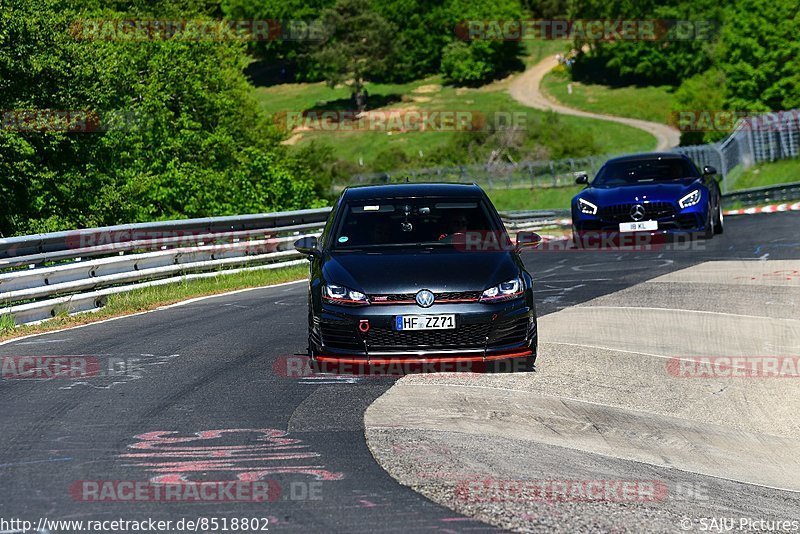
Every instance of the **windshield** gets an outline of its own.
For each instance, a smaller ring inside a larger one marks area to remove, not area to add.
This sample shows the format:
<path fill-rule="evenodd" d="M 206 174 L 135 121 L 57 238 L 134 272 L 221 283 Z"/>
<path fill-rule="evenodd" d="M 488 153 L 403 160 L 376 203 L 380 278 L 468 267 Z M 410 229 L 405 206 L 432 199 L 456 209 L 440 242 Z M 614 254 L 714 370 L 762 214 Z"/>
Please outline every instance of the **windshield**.
<path fill-rule="evenodd" d="M 449 201 L 445 199 L 416 199 L 393 199 L 358 201 L 349 202 L 344 208 L 343 215 L 333 240 L 333 247 L 337 250 L 370 247 L 417 246 L 448 246 L 454 243 L 454 236 L 468 232 L 498 231 L 481 199 L 468 199 L 456 201 Z"/>
<path fill-rule="evenodd" d="M 607 186 L 634 185 L 643 183 L 666 182 L 688 178 L 694 178 L 699 176 L 695 167 L 689 162 L 683 159 L 676 158 L 664 159 L 638 160 L 608 163 L 601 168 L 593 182 L 592 186 Z"/>

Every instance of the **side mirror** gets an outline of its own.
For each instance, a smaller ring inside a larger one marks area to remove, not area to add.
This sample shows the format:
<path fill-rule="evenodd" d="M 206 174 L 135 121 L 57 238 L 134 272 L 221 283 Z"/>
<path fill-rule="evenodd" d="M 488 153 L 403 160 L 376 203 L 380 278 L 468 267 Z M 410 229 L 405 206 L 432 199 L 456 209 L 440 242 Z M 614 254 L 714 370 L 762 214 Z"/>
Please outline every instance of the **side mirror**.
<path fill-rule="evenodd" d="M 294 247 L 299 253 L 307 255 L 316 257 L 321 255 L 321 254 L 318 248 L 318 241 L 317 237 L 313 236 L 307 236 L 309 237 L 304 237 L 298 240 L 294 243 Z"/>
<path fill-rule="evenodd" d="M 589 183 L 589 179 L 588 175 L 584 172 L 577 174 L 575 181 L 576 184 L 587 184 Z"/>
<path fill-rule="evenodd" d="M 713 166 L 707 165 L 703 167 L 703 175 L 716 175 L 717 173 L 717 169 Z"/>
<path fill-rule="evenodd" d="M 537 246 L 541 243 L 542 239 L 540 235 L 534 232 L 526 231 L 521 231 L 517 233 L 517 248 L 532 248 Z"/>

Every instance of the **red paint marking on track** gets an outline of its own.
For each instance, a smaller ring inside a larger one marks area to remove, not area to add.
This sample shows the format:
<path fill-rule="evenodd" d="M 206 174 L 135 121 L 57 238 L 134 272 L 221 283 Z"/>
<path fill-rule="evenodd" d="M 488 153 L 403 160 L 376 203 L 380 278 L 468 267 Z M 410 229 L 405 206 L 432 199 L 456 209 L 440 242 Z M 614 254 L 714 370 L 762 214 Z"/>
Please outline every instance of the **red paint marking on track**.
<path fill-rule="evenodd" d="M 342 473 L 331 472 L 319 465 L 274 465 L 275 462 L 302 460 L 320 457 L 319 453 L 302 449 L 308 448 L 301 440 L 287 437 L 287 432 L 276 429 L 223 429 L 196 432 L 184 437 L 173 431 L 158 431 L 145 433 L 134 436 L 141 441 L 128 446 L 134 452 L 122 453 L 119 457 L 137 461 L 129 466 L 142 468 L 157 473 L 149 482 L 159 484 L 190 484 L 195 482 L 188 475 L 192 473 L 228 472 L 234 475 L 233 479 L 244 482 L 257 482 L 269 475 L 282 474 L 305 474 L 320 480 L 339 480 L 345 477 Z M 237 434 L 255 434 L 255 444 L 229 445 L 212 445 L 198 446 L 195 442 L 206 442 L 228 437 L 235 439 Z M 173 459 L 176 461 L 152 461 L 161 459 Z"/>

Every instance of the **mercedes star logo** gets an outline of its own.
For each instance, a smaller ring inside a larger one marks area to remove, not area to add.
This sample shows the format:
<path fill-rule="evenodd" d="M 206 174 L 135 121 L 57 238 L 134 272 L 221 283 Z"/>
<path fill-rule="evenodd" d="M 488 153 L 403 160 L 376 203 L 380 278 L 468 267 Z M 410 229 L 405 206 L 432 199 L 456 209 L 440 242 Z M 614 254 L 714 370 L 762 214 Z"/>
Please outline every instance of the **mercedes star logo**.
<path fill-rule="evenodd" d="M 638 222 L 644 219 L 646 214 L 646 211 L 644 206 L 640 204 L 637 204 L 632 207 L 630 211 L 630 215 L 633 220 Z"/>
<path fill-rule="evenodd" d="M 415 299 L 417 303 L 420 307 L 427 308 L 433 305 L 435 298 L 434 294 L 428 290 L 420 290 L 416 295 Z"/>

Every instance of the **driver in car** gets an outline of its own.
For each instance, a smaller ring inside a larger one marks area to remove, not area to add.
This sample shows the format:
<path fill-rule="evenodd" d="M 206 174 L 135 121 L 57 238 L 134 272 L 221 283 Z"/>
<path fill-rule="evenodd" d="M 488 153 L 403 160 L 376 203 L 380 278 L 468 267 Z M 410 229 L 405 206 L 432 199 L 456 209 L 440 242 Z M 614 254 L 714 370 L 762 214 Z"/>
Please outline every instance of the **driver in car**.
<path fill-rule="evenodd" d="M 462 213 L 453 213 L 448 217 L 447 228 L 447 233 L 443 233 L 439 235 L 438 240 L 442 240 L 453 235 L 467 232 L 468 226 L 468 219 L 466 215 Z"/>

